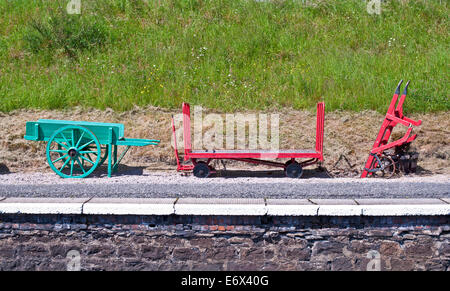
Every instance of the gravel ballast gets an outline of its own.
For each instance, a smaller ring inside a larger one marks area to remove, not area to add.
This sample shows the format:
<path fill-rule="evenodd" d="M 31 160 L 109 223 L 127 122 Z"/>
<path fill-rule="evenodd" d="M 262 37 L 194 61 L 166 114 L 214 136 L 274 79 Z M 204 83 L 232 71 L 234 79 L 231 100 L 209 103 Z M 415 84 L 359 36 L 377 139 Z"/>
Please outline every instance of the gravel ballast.
<path fill-rule="evenodd" d="M 270 198 L 279 199 L 293 198 L 297 199 L 304 198 L 308 199 L 323 198 L 450 198 L 450 175 L 420 176 L 409 176 L 393 179 L 327 178 L 308 178 L 294 179 L 286 178 L 277 172 L 271 175 L 233 176 L 213 177 L 205 179 L 201 179 L 172 172 L 144 172 L 140 175 L 120 175 L 109 178 L 100 176 L 84 179 L 63 179 L 54 174 L 48 173 L 16 173 L 0 175 L 0 196 L 9 197 L 110 197 L 175 198 L 179 197 L 216 198 Z"/>

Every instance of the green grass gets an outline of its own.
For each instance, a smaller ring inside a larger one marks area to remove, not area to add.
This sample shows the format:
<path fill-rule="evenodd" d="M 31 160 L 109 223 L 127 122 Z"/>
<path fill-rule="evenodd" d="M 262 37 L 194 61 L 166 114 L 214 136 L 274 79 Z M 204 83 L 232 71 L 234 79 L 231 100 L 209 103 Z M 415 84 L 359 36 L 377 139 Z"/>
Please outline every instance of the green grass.
<path fill-rule="evenodd" d="M 369 15 L 366 10 L 366 4 L 363 0 L 321 1 L 288 1 L 256 2 L 252 0 L 147 0 L 82 0 L 82 15 L 67 15 L 65 11 L 68 0 L 1 0 L 0 5 L 0 110 L 4 112 L 22 108 L 62 109 L 76 106 L 106 108 L 122 111 L 138 106 L 152 105 L 167 108 L 179 108 L 184 101 L 226 111 L 249 109 L 276 109 L 282 107 L 292 107 L 296 109 L 313 109 L 316 101 L 325 100 L 327 110 L 358 110 L 371 109 L 384 113 L 399 79 L 411 79 L 410 93 L 405 103 L 405 112 L 433 112 L 450 110 L 448 87 L 449 81 L 449 16 L 448 1 L 386 1 L 382 6 L 382 15 Z"/>

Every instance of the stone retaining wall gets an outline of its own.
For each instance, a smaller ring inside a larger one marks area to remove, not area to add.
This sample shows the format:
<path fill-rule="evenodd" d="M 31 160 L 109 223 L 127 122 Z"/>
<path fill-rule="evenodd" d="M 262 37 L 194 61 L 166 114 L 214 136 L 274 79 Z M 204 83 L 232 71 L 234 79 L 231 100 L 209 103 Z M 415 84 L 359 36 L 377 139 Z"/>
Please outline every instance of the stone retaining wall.
<path fill-rule="evenodd" d="M 325 217 L 209 216 L 140 216 L 32 215 L 2 214 L 0 218 L 0 270 L 64 270 L 72 268 L 84 270 L 368 270 L 450 270 L 450 226 L 448 216 L 374 217 Z"/>

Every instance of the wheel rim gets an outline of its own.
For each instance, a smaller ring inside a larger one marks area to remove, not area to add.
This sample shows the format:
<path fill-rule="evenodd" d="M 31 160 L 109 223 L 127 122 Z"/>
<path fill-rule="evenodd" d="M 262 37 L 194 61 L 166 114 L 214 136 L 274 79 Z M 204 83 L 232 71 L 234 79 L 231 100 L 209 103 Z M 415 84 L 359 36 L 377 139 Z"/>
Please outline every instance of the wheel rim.
<path fill-rule="evenodd" d="M 91 174 L 99 164 L 101 160 L 101 147 L 98 140 L 94 134 L 86 128 L 79 126 L 66 126 L 56 131 L 51 137 L 48 142 L 46 150 L 48 163 L 54 172 L 64 178 L 84 178 Z"/>
<path fill-rule="evenodd" d="M 396 168 L 394 160 L 389 156 L 382 156 L 380 160 L 381 160 L 382 166 L 383 169 L 378 172 L 374 172 L 374 176 L 377 177 L 390 178 L 395 174 Z M 379 163 L 377 161 L 375 165 L 376 167 L 380 167 Z"/>

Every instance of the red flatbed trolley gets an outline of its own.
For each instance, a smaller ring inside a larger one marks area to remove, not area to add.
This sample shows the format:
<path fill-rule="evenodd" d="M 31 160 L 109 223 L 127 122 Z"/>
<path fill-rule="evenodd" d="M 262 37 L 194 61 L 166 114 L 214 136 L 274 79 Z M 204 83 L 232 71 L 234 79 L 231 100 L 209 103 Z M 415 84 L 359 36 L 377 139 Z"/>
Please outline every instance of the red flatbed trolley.
<path fill-rule="evenodd" d="M 190 105 L 184 102 L 182 107 L 183 113 L 184 161 L 191 161 L 193 165 L 183 165 L 179 159 L 175 133 L 175 127 L 172 119 L 172 126 L 174 137 L 175 154 L 177 161 L 177 171 L 192 171 L 196 177 L 205 178 L 215 171 L 209 163 L 216 158 L 222 160 L 226 159 L 283 168 L 287 177 L 298 178 L 303 174 L 303 167 L 315 164 L 323 160 L 324 119 L 324 103 L 320 101 L 317 105 L 316 132 L 316 143 L 315 150 L 221 150 L 193 150 L 191 144 Z M 284 163 L 275 161 L 265 160 L 266 159 L 290 159 Z M 302 162 L 298 162 L 294 159 L 309 159 Z M 199 159 L 206 159 L 206 161 L 199 161 Z"/>

